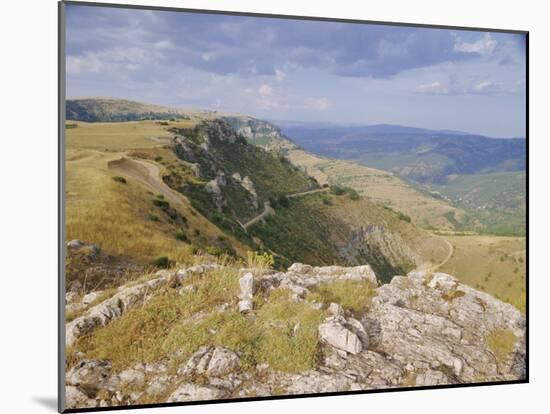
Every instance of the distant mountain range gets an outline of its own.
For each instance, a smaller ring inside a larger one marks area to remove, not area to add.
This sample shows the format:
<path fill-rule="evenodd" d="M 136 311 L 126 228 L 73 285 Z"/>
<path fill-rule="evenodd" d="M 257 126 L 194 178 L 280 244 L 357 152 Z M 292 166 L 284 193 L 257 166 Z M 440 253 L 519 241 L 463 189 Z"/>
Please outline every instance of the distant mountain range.
<path fill-rule="evenodd" d="M 389 170 L 418 183 L 443 183 L 450 174 L 465 174 L 518 171 L 524 170 L 526 166 L 526 141 L 522 138 L 494 138 L 457 131 L 445 130 L 434 130 L 386 124 L 363 126 L 318 125 L 314 124 L 291 125 L 283 123 L 279 124 L 284 135 L 289 137 L 297 144 L 307 150 L 325 156 L 356 161 L 369 166 Z"/>

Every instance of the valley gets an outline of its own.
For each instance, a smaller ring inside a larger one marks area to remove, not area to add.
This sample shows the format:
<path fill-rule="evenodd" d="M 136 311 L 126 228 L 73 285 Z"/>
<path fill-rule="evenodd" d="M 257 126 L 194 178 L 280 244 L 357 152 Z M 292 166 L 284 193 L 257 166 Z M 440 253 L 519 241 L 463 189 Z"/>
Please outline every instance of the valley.
<path fill-rule="evenodd" d="M 371 263 L 382 279 L 417 268 L 447 271 L 473 286 L 478 286 L 523 309 L 522 291 L 515 279 L 520 271 L 502 265 L 500 259 L 507 251 L 508 239 L 496 236 L 516 231 L 523 223 L 524 183 L 520 172 L 482 173 L 475 175 L 448 175 L 445 183 L 415 184 L 391 172 L 348 161 L 313 154 L 297 146 L 274 125 L 255 118 L 196 111 L 180 112 L 181 118 L 119 122 L 85 122 L 69 119 L 67 130 L 67 232 L 69 238 L 95 242 L 111 255 L 149 267 L 164 257 L 168 263 L 194 263 L 198 254 L 245 256 L 247 250 L 260 250 L 273 254 L 277 266 L 284 267 L 298 261 L 319 265 Z M 105 108 L 105 102 L 98 102 L 94 113 L 113 115 L 120 106 Z M 501 274 L 504 286 L 484 280 L 490 272 Z M 485 265 L 470 267 L 469 257 L 487 258 Z M 514 251 L 519 251 L 525 239 L 515 238 Z M 476 234 L 480 232 L 495 232 L 486 236 Z M 487 244 L 488 237 L 497 247 Z M 508 227 L 501 227 L 505 218 Z"/>

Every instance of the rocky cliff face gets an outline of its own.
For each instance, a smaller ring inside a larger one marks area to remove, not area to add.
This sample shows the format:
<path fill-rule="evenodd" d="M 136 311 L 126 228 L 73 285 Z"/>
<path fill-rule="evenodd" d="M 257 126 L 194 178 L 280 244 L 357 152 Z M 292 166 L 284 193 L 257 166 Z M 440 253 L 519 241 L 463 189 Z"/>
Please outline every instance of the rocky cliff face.
<path fill-rule="evenodd" d="M 230 124 L 239 133 L 246 138 L 249 143 L 263 148 L 267 150 L 272 150 L 284 153 L 286 150 L 299 148 L 294 143 L 282 134 L 280 128 L 266 121 L 243 116 L 241 117 L 224 117 L 223 120 Z"/>
<path fill-rule="evenodd" d="M 438 385 L 493 381 L 519 380 L 525 378 L 525 318 L 517 309 L 490 296 L 460 283 L 450 275 L 440 273 L 412 272 L 405 276 L 395 276 L 389 284 L 378 286 L 377 277 L 368 265 L 353 267 L 315 267 L 296 263 L 285 272 L 263 271 L 256 269 L 240 269 L 239 293 L 234 299 L 211 311 L 217 314 L 240 312 L 251 327 L 261 315 L 261 303 L 273 301 L 277 292 L 288 291 L 293 302 L 323 313 L 316 329 L 316 341 L 319 357 L 314 367 L 300 372 L 284 372 L 264 363 L 248 364 L 246 354 L 231 345 L 211 342 L 208 338 L 190 356 L 182 360 L 180 351 L 169 353 L 159 360 L 115 370 L 110 360 L 89 359 L 85 352 L 74 353 L 66 377 L 67 408 L 77 408 L 120 405 L 153 402 L 174 402 L 263 396 Z M 211 264 L 160 272 L 148 281 L 119 289 L 115 296 L 88 309 L 84 314 L 67 325 L 67 345 L 74 346 L 82 335 L 94 335 L 95 331 L 123 317 L 136 306 L 141 306 L 165 290 L 181 290 L 181 294 L 193 296 L 198 289 L 188 282 L 210 277 L 210 272 L 224 270 L 219 265 Z M 328 290 L 349 283 L 372 290 L 372 297 L 359 312 L 356 307 L 348 307 L 346 298 L 333 294 L 329 302 L 313 300 L 311 294 L 322 289 Z M 298 335 L 302 328 L 299 321 L 285 335 Z M 205 310 L 200 310 L 190 318 L 205 318 Z M 211 326 L 213 333 L 225 326 Z"/>

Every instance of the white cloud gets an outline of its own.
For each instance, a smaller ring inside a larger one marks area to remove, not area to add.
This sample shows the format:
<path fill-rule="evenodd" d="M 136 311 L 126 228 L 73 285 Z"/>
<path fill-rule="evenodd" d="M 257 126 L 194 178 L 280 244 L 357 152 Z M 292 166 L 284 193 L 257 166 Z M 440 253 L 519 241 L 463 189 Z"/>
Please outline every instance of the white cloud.
<path fill-rule="evenodd" d="M 88 54 L 84 56 L 67 56 L 66 65 L 66 70 L 68 74 L 79 74 L 85 72 L 89 72 L 96 73 L 100 71 L 102 67 L 102 63 L 99 57 L 95 54 Z"/>
<path fill-rule="evenodd" d="M 262 84 L 258 89 L 258 93 L 263 96 L 268 96 L 272 95 L 273 91 L 272 87 L 267 84 Z"/>
<path fill-rule="evenodd" d="M 420 85 L 416 88 L 416 92 L 422 93 L 435 94 L 447 94 L 449 93 L 449 89 L 438 81 L 436 81 L 429 83 Z"/>
<path fill-rule="evenodd" d="M 473 90 L 482 92 L 485 91 L 489 90 L 494 89 L 495 85 L 493 82 L 485 80 L 477 84 L 473 87 Z"/>
<path fill-rule="evenodd" d="M 165 50 L 174 49 L 175 47 L 173 43 L 169 40 L 166 39 L 158 41 L 154 44 L 154 47 L 158 49 Z"/>
<path fill-rule="evenodd" d="M 330 101 L 326 97 L 322 97 L 320 98 L 307 98 L 305 101 L 305 107 L 308 109 L 313 109 L 323 111 L 329 108 L 330 106 Z"/>
<path fill-rule="evenodd" d="M 475 53 L 483 55 L 491 55 L 496 47 L 497 43 L 488 32 L 482 38 L 474 42 L 469 43 L 462 40 L 459 36 L 455 36 L 455 40 L 454 49 L 456 51 L 467 53 Z"/>
<path fill-rule="evenodd" d="M 286 74 L 282 71 L 278 69 L 276 69 L 275 72 L 275 76 L 276 80 L 280 82 L 284 80 L 286 76 Z"/>

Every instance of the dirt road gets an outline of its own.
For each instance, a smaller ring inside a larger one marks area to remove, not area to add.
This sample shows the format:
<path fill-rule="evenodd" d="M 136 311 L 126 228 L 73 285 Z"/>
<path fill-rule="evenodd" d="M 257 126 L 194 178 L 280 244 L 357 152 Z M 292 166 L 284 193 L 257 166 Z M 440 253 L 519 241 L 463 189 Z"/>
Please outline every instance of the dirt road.
<path fill-rule="evenodd" d="M 289 198 L 293 198 L 302 196 L 312 194 L 329 191 L 331 189 L 327 187 L 328 188 L 323 188 L 312 190 L 310 190 L 303 192 L 296 193 L 292 194 L 286 196 Z"/>
<path fill-rule="evenodd" d="M 177 193 L 164 183 L 161 177 L 159 168 L 156 164 L 142 160 L 130 159 L 125 157 L 119 158 L 121 159 L 110 161 L 107 166 L 112 170 L 123 175 L 130 177 L 151 188 L 156 194 L 161 194 L 172 203 L 177 204 L 183 204 L 182 196 Z"/>

